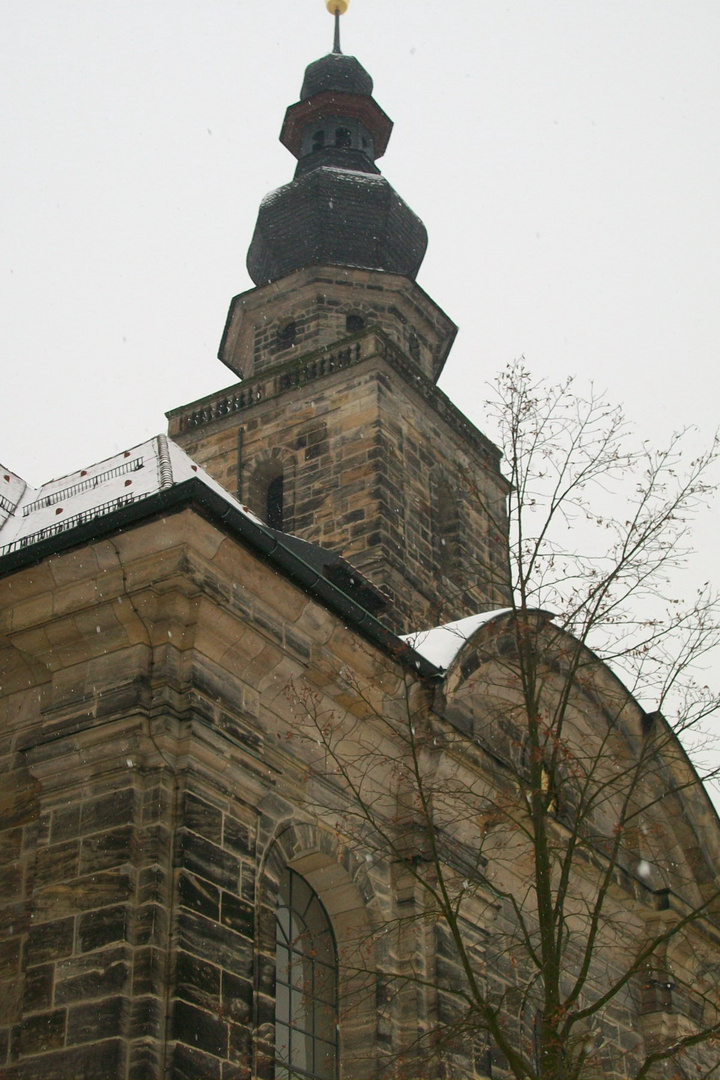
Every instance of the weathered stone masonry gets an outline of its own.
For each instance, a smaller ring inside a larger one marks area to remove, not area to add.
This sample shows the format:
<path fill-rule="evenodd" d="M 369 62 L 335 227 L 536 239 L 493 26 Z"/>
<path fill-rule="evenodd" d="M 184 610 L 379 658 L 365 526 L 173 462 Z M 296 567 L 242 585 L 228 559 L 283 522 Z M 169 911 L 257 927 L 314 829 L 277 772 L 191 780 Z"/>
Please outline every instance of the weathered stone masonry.
<path fill-rule="evenodd" d="M 287 359 L 287 349 L 260 376 L 252 363 L 242 384 L 170 413 L 170 434 L 224 486 L 262 516 L 265 470 L 276 466 L 285 476 L 285 529 L 346 557 L 376 585 L 385 588 L 395 603 L 385 618 L 398 631 L 442 621 L 443 614 L 457 616 L 503 605 L 508 600 L 505 507 L 506 482 L 501 475 L 497 450 L 452 404 L 411 358 L 402 352 L 381 328 L 368 330 Z M 437 529 L 443 515 L 433 503 L 435 477 L 451 493 L 459 514 L 454 567 L 444 566 Z M 299 292 L 298 282 L 328 289 L 325 272 L 305 271 L 294 274 L 288 292 Z M 425 296 L 412 283 L 392 278 L 387 284 L 396 305 L 399 296 Z M 364 287 L 342 276 L 340 290 Z M 287 303 L 289 299 L 275 289 L 269 301 Z"/>
<path fill-rule="evenodd" d="M 314 684 L 326 683 L 343 654 L 358 661 L 358 644 L 330 613 L 191 511 L 185 511 L 35 566 L 2 582 L 5 644 L 2 652 L 5 803 L 2 838 L 8 899 L 2 923 L 3 999 L 6 1004 L 3 1077 L 119 1076 L 247 1076 L 258 1053 L 258 1075 L 272 1075 L 256 1031 L 272 1044 L 274 945 L 274 898 L 258 899 L 258 855 L 265 859 L 279 820 L 294 821 L 302 780 L 278 736 L 291 723 L 287 683 L 312 666 Z M 368 1038 L 362 1027 L 354 1038 L 348 1030 L 347 1053 L 361 1054 Z M 368 675 L 379 663 L 368 654 Z"/>

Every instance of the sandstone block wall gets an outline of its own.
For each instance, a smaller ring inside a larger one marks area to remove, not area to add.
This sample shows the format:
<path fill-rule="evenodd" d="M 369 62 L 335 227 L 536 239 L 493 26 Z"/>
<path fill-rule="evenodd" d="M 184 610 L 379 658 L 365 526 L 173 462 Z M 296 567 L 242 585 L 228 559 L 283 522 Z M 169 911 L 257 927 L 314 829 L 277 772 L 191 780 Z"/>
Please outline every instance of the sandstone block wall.
<path fill-rule="evenodd" d="M 494 448 L 452 407 L 442 393 L 421 377 L 385 337 L 369 332 L 336 353 L 288 365 L 263 381 L 259 397 L 253 397 L 254 383 L 242 386 L 248 404 L 236 412 L 219 412 L 216 400 L 171 417 L 170 433 L 195 460 L 262 517 L 268 480 L 282 472 L 284 479 L 284 530 L 341 554 L 394 599 L 386 620 L 395 630 L 412 630 L 508 603 L 506 544 L 505 485 Z M 454 534 L 447 531 L 447 498 L 453 505 L 457 523 Z"/>
<path fill-rule="evenodd" d="M 308 821 L 304 758 L 290 741 L 295 719 L 287 687 L 300 677 L 321 692 L 339 695 L 337 668 L 351 660 L 366 680 L 387 681 L 393 668 L 292 584 L 189 510 L 14 574 L 0 582 L 2 700 L 2 919 L 0 923 L 0 1074 L 10 1080 L 79 1077 L 273 1077 L 274 960 L 276 891 L 282 866 L 291 859 L 323 895 L 340 941 L 347 942 L 368 917 L 354 878 L 362 864 Z M 375 1075 L 374 1012 L 365 992 L 345 1027 L 344 1052 L 350 1075 Z"/>
<path fill-rule="evenodd" d="M 453 989 L 462 977 L 451 942 L 422 917 L 424 898 L 406 863 L 349 841 L 341 786 L 313 740 L 304 739 L 302 700 L 325 721 L 344 725 L 364 767 L 364 732 L 385 760 L 387 806 L 396 806 L 393 776 L 403 740 L 394 743 L 384 718 L 402 719 L 410 692 L 413 708 L 428 708 L 433 688 L 419 683 L 241 543 L 189 508 L 44 561 L 0 579 L 0 769 L 2 884 L 0 935 L 0 1075 L 10 1080 L 194 1077 L 269 1080 L 274 1075 L 275 915 L 279 877 L 288 864 L 305 877 L 327 909 L 337 941 L 339 960 L 341 1076 L 366 1080 L 397 1064 L 417 1076 L 416 1036 L 457 1015 Z M 532 1018 L 522 1011 L 518 971 L 508 944 L 516 933 L 510 904 L 490 892 L 479 900 L 468 927 L 477 964 L 499 999 L 508 1001 L 508 1023 L 519 1039 L 532 1037 Z M 632 986 L 604 1017 L 606 1035 L 619 1049 L 605 1073 L 619 1076 L 643 1036 L 691 1029 L 692 1015 L 673 1016 L 662 1001 L 640 1002 Z M 507 1076 L 506 1062 L 480 1037 L 449 1045 L 424 1074 L 438 1078 Z M 483 691 L 472 695 L 469 675 L 449 720 L 437 691 L 434 723 L 470 732 L 482 713 Z M 494 755 L 474 743 L 463 768 L 475 770 L 469 781 L 503 797 L 503 774 Z M 641 925 L 647 905 L 620 882 L 613 896 L 611 925 Z M 507 859 L 503 889 L 523 886 L 524 863 Z M 393 980 L 393 976 L 428 974 L 425 985 Z M 610 946 L 604 950 L 604 973 L 616 967 Z M 460 811 L 459 828 L 476 828 Z M 472 848 L 474 833 L 459 840 Z"/>

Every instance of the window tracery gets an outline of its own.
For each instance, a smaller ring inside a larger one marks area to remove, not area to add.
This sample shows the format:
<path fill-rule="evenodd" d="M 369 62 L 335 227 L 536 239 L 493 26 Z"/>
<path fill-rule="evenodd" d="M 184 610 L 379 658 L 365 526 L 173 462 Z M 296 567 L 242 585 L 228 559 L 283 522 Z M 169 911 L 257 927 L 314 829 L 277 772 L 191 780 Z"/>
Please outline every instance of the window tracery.
<path fill-rule="evenodd" d="M 302 1078 L 329 1080 L 337 1075 L 338 1050 L 337 1045 L 338 991 L 337 951 L 331 926 L 324 908 L 313 889 L 299 874 L 289 868 L 284 871 L 280 882 L 276 922 L 275 1080 L 298 1080 Z"/>

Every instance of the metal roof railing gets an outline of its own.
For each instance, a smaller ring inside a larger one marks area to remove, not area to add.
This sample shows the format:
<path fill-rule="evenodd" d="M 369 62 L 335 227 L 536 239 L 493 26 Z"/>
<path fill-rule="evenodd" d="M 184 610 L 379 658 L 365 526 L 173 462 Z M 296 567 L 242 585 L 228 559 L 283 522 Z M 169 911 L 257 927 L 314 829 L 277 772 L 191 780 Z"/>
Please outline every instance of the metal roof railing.
<path fill-rule="evenodd" d="M 122 463 L 114 468 L 93 476 L 43 497 L 23 507 L 23 515 L 26 517 L 34 511 L 56 504 L 64 499 L 93 488 L 108 480 L 129 472 L 136 471 L 144 466 L 144 459 L 140 457 Z"/>
<path fill-rule="evenodd" d="M 133 493 L 128 493 L 116 498 L 54 523 L 33 533 L 18 538 L 0 547 L 0 556 L 28 547 L 36 543 L 67 531 L 74 527 L 88 522 L 112 512 L 135 501 L 140 496 Z"/>

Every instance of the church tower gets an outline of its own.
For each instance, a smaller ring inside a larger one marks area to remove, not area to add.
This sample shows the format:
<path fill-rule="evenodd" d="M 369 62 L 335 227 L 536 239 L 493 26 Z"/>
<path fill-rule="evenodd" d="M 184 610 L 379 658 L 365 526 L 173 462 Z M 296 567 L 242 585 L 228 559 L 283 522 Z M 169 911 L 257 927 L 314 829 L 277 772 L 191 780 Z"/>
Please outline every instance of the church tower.
<path fill-rule="evenodd" d="M 372 96 L 373 81 L 357 59 L 340 51 L 337 13 L 334 51 L 307 67 L 298 102 L 287 109 L 279 139 L 298 161 L 293 180 L 263 198 L 246 263 L 256 287 L 233 298 L 218 355 L 241 382 L 169 413 L 169 434 L 219 482 L 272 526 L 339 555 L 372 582 L 373 610 L 394 630 L 407 630 L 507 604 L 505 483 L 499 468 L 499 452 L 436 387 L 458 328 L 415 281 L 428 244 L 425 226 L 381 174 L 376 162 L 385 152 L 393 124 Z"/>

